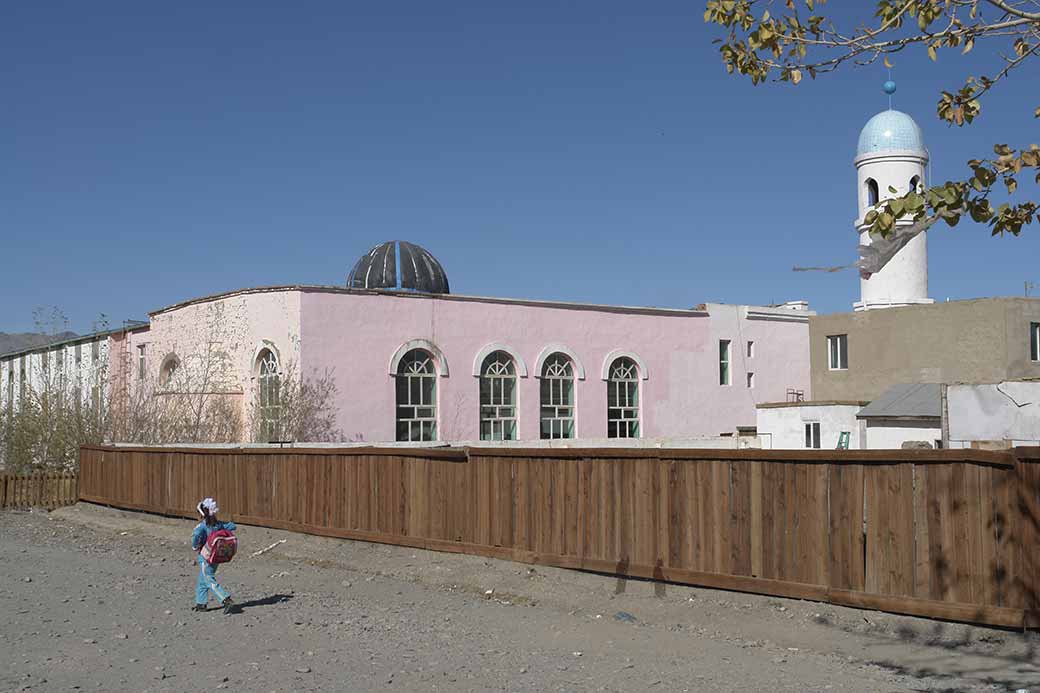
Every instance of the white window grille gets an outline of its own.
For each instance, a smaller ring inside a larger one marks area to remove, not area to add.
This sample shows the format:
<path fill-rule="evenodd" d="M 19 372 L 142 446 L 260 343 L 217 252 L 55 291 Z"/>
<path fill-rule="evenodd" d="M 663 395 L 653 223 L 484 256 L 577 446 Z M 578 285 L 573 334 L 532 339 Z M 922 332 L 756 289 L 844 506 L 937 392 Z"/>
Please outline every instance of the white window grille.
<path fill-rule="evenodd" d="M 504 351 L 495 351 L 488 355 L 483 364 L 479 381 L 480 397 L 480 440 L 516 440 L 516 378 L 515 367 L 512 357 Z"/>
<path fill-rule="evenodd" d="M 433 441 L 437 439 L 436 402 L 436 373 L 432 355 L 422 349 L 415 349 L 406 353 L 399 362 L 396 378 L 396 441 Z"/>
<path fill-rule="evenodd" d="M 818 449 L 822 446 L 820 445 L 821 435 L 820 422 L 807 422 L 804 424 L 805 430 L 805 447 L 808 449 Z"/>
<path fill-rule="evenodd" d="M 280 439 L 281 407 L 280 377 L 278 360 L 274 352 L 269 349 L 263 349 L 257 357 L 258 407 L 261 443 Z"/>
<path fill-rule="evenodd" d="M 730 340 L 719 340 L 719 384 L 722 386 L 727 386 L 731 384 L 730 366 L 731 358 L 731 344 Z"/>
<path fill-rule="evenodd" d="M 1040 322 L 1035 322 L 1030 324 L 1031 346 L 1031 361 L 1040 361 Z"/>
<path fill-rule="evenodd" d="M 146 346 L 141 344 L 138 348 L 139 353 L 138 360 L 138 380 L 144 380 L 146 376 L 146 360 L 145 356 Z"/>
<path fill-rule="evenodd" d="M 608 383 L 607 412 L 608 438 L 638 438 L 640 434 L 639 428 L 639 376 L 638 367 L 631 358 L 621 357 L 614 361 L 610 368 Z"/>
<path fill-rule="evenodd" d="M 848 370 L 847 337 L 846 333 L 841 335 L 832 335 L 827 337 L 829 357 L 829 370 Z"/>
<path fill-rule="evenodd" d="M 574 439 L 574 381 L 573 366 L 570 359 L 563 354 L 554 353 L 544 363 L 541 376 L 540 391 L 541 412 L 540 417 L 540 439 Z"/>

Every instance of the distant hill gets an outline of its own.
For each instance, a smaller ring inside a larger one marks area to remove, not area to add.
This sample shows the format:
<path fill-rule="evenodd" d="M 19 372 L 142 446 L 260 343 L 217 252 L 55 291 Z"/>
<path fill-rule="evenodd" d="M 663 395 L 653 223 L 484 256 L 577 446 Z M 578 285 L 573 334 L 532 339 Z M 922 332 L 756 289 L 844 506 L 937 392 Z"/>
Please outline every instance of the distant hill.
<path fill-rule="evenodd" d="M 36 333 L 10 333 L 0 332 L 0 355 L 25 349 L 74 338 L 78 336 L 75 332 L 66 331 L 52 335 Z"/>

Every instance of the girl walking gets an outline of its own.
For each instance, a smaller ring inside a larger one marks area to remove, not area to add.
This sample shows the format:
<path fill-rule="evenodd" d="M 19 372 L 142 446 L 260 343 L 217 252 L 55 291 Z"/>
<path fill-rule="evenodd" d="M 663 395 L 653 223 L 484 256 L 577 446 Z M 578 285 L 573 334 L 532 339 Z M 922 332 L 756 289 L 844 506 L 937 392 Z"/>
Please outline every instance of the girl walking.
<path fill-rule="evenodd" d="M 235 606 L 231 596 L 216 580 L 215 576 L 219 563 L 230 559 L 230 557 L 216 558 L 214 556 L 225 556 L 227 551 L 215 546 L 227 537 L 234 541 L 232 533 L 236 528 L 235 522 L 224 522 L 217 519 L 218 507 L 214 498 L 205 498 L 196 507 L 202 519 L 194 530 L 192 537 L 192 547 L 197 553 L 197 560 L 200 569 L 197 581 L 194 611 L 207 611 L 209 592 L 212 592 L 221 604 L 226 615 L 234 612 Z M 210 542 L 211 535 L 221 533 Z M 229 553 L 233 556 L 234 546 Z"/>

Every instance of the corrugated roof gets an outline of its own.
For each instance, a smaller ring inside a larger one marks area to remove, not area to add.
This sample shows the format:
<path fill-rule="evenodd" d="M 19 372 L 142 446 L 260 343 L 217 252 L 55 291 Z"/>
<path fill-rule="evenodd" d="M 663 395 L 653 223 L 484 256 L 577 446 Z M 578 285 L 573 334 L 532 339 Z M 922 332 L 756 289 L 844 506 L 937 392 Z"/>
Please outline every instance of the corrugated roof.
<path fill-rule="evenodd" d="M 0 360 L 8 360 L 33 353 L 41 353 L 56 350 L 62 347 L 96 340 L 113 335 L 125 332 L 135 332 L 150 329 L 150 324 L 142 321 L 133 321 L 133 324 L 129 324 L 116 328 L 95 332 L 61 340 L 0 354 Z"/>
<path fill-rule="evenodd" d="M 932 417 L 939 418 L 941 414 L 941 396 L 940 385 L 936 383 L 924 384 L 898 384 L 891 387 L 860 411 L 856 418 Z"/>

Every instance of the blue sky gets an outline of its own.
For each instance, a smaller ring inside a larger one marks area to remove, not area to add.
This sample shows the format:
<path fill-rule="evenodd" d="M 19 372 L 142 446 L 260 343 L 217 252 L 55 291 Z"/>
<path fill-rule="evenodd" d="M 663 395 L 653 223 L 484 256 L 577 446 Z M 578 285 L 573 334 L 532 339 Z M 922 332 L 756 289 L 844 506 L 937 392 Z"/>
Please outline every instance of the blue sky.
<path fill-rule="evenodd" d="M 855 260 L 855 174 L 852 162 L 858 131 L 870 116 L 886 107 L 881 67 L 846 71 L 797 86 L 759 86 L 725 74 L 698 2 L 624 2 L 434 3 L 255 2 L 251 3 L 35 2 L 6 6 L 0 30 L 0 255 L 0 331 L 31 330 L 33 306 L 58 305 L 81 332 L 103 311 L 114 324 L 183 299 L 246 286 L 292 283 L 342 284 L 356 258 L 382 240 L 405 239 L 424 245 L 442 260 L 456 293 L 679 307 L 705 302 L 766 303 L 803 298 L 821 312 L 848 310 L 859 293 L 856 273 L 792 273 L 794 265 L 839 265 Z M 897 57 L 895 106 L 913 115 L 926 131 L 936 181 L 960 176 L 966 159 L 986 154 L 996 140 L 1019 144 L 1040 140 L 1028 93 L 1040 77 L 1036 63 L 988 98 L 982 119 L 969 129 L 949 129 L 933 116 L 938 90 L 954 88 L 980 64 L 948 52 L 935 66 L 918 50 Z M 1020 238 L 990 238 L 987 229 L 964 222 L 930 233 L 931 296 L 939 300 L 1022 293 L 1026 279 L 1040 284 L 1040 228 L 1034 224 Z M 980 42 L 971 56 L 993 69 Z"/>

